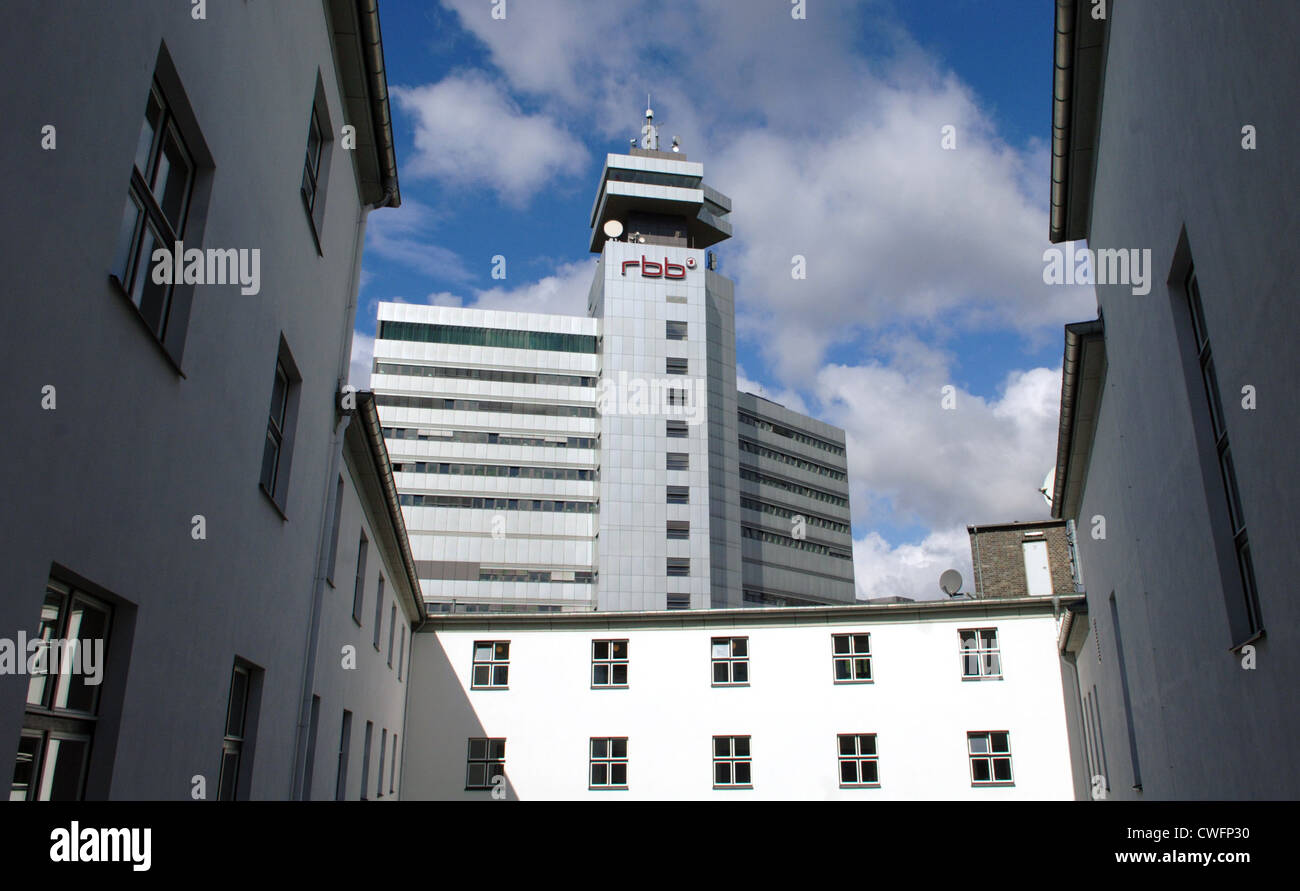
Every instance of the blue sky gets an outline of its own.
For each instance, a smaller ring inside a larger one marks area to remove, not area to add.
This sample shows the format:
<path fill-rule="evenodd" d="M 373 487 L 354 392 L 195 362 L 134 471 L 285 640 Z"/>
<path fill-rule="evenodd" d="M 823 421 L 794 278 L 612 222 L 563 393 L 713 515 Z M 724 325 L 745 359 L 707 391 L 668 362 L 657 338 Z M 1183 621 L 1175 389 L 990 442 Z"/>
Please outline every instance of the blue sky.
<path fill-rule="evenodd" d="M 665 135 L 679 135 L 689 159 L 704 162 L 706 180 L 732 197 L 735 237 L 717 248 L 724 273 L 736 280 L 739 384 L 845 428 L 848 437 L 858 595 L 935 597 L 939 572 L 954 565 L 970 578 L 965 524 L 1045 516 L 1038 488 L 1054 457 L 1062 324 L 1092 315 L 1089 289 L 1043 286 L 1050 125 L 1052 6 L 1041 0 L 807 0 L 805 20 L 791 17 L 792 0 L 621 0 L 505 0 L 505 19 L 492 18 L 493 0 L 382 3 L 382 22 L 404 207 L 371 215 L 354 352 L 354 382 L 363 385 L 377 300 L 400 300 L 582 314 L 593 265 L 586 223 L 605 152 L 621 151 L 639 130 L 647 90 Z M 507 279 L 493 281 L 491 259 L 498 253 L 507 259 Z M 807 280 L 790 279 L 793 255 L 806 257 Z M 940 407 L 944 386 L 954 387 L 956 409 Z M 956 149 L 940 146 L 944 126 L 953 127 Z"/>

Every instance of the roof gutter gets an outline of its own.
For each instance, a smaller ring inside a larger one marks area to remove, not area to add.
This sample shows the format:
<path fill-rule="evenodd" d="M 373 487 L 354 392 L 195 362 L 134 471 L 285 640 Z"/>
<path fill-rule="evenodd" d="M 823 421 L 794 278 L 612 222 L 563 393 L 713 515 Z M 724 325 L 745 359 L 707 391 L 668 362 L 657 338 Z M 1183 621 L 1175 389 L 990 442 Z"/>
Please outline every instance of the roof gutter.
<path fill-rule="evenodd" d="M 1052 517 L 1059 519 L 1063 517 L 1065 487 L 1074 439 L 1082 365 L 1082 346 L 1087 338 L 1104 335 L 1103 322 L 1099 319 L 1084 322 L 1065 325 L 1065 350 L 1063 360 L 1062 386 L 1058 435 L 1057 458 L 1051 509 Z"/>
<path fill-rule="evenodd" d="M 357 402 L 356 419 L 359 423 L 380 478 L 390 521 L 396 534 L 407 579 L 414 597 L 418 622 L 422 623 L 428 618 L 422 592 L 401 510 L 390 460 L 383 437 L 373 392 L 363 391 L 355 394 Z"/>
<path fill-rule="evenodd" d="M 401 202 L 398 184 L 395 148 L 378 9 L 378 0 L 356 0 L 362 44 L 362 58 L 365 70 L 380 170 L 385 194 L 383 198 L 371 207 L 399 207 Z"/>
<path fill-rule="evenodd" d="M 1076 10 L 1076 0 L 1057 0 L 1055 14 L 1055 41 L 1053 67 L 1052 142 L 1049 239 L 1055 244 L 1066 239 L 1068 185 L 1068 160 L 1073 109 L 1074 49 L 1074 37 Z"/>

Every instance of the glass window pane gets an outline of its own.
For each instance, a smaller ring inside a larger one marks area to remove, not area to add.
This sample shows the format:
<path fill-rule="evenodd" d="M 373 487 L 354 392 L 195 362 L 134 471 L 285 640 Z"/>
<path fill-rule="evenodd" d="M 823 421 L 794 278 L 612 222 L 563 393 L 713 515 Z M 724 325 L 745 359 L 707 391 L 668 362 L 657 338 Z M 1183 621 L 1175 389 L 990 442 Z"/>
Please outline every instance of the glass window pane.
<path fill-rule="evenodd" d="M 102 658 L 107 649 L 109 613 L 105 608 L 77 597 L 73 600 L 69 615 L 66 636 L 67 641 L 76 641 L 74 653 L 70 648 L 64 655 L 77 664 L 60 667 L 59 688 L 54 701 L 55 708 L 94 713 L 97 708 L 100 685 L 90 681 L 102 681 Z M 85 671 L 88 667 L 97 669 L 93 674 Z M 67 673 L 72 667 L 76 673 Z"/>
<path fill-rule="evenodd" d="M 615 763 L 610 766 L 610 777 L 612 785 L 623 786 L 627 785 L 627 764 L 623 763 Z"/>
<path fill-rule="evenodd" d="M 714 737 L 714 753 L 715 757 L 726 757 L 730 755 L 730 738 L 726 737 Z"/>
<path fill-rule="evenodd" d="M 733 752 L 736 757 L 748 757 L 750 754 L 750 739 L 747 737 L 736 737 L 733 741 Z"/>
<path fill-rule="evenodd" d="M 474 787 L 482 786 L 486 785 L 487 769 L 487 765 L 483 763 L 472 763 L 468 765 L 467 778 L 467 786 Z"/>
<path fill-rule="evenodd" d="M 988 648 L 996 648 L 997 644 L 996 637 L 996 630 L 991 629 L 981 631 L 980 635 L 983 647 Z"/>
<path fill-rule="evenodd" d="M 976 648 L 976 633 L 973 631 L 959 631 L 961 646 L 963 649 Z"/>
<path fill-rule="evenodd" d="M 979 754 L 988 753 L 988 737 L 983 735 L 969 736 L 970 753 Z"/>
<path fill-rule="evenodd" d="M 66 595 L 56 590 L 47 589 L 41 611 L 40 620 L 36 637 L 44 641 L 55 640 L 59 635 L 59 621 Z M 27 704 L 47 706 L 53 689 L 53 675 L 49 673 L 33 673 L 28 685 Z M 20 654 L 18 658 L 28 659 L 27 654 Z M 47 662 L 47 671 L 53 667 Z"/>
<path fill-rule="evenodd" d="M 146 112 L 137 144 L 137 148 L 134 161 L 135 167 L 148 182 L 148 163 L 157 128 L 162 115 L 162 108 L 155 93 L 151 89 L 147 102 Z"/>
<path fill-rule="evenodd" d="M 218 800 L 228 801 L 235 800 L 237 793 L 239 762 L 239 753 L 235 751 L 223 751 L 218 783 Z"/>
<path fill-rule="evenodd" d="M 469 759 L 480 760 L 485 759 L 487 754 L 487 741 L 484 739 L 473 739 L 469 741 Z"/>
<path fill-rule="evenodd" d="M 859 752 L 864 755 L 872 755 L 876 754 L 876 738 L 874 734 L 867 734 L 858 736 Z"/>
<path fill-rule="evenodd" d="M 864 783 L 879 783 L 878 768 L 878 764 L 874 761 L 860 761 L 861 775 L 861 781 Z"/>
<path fill-rule="evenodd" d="M 606 785 L 608 780 L 607 764 L 603 763 L 593 763 L 591 766 L 591 785 Z"/>
<path fill-rule="evenodd" d="M 495 783 L 498 778 L 504 778 L 504 765 L 498 762 L 489 762 L 488 767 L 488 775 L 489 783 Z"/>
<path fill-rule="evenodd" d="M 27 800 L 33 784 L 36 765 L 39 759 L 41 740 L 39 735 L 24 733 L 21 737 L 16 760 L 9 801 Z"/>
<path fill-rule="evenodd" d="M 846 635 L 837 635 L 833 637 L 833 652 L 836 654 L 850 654 L 850 637 Z"/>
<path fill-rule="evenodd" d="M 972 776 L 974 781 L 979 782 L 986 782 L 991 779 L 990 768 L 988 759 L 980 758 L 972 759 Z"/>
<path fill-rule="evenodd" d="M 855 745 L 855 737 L 852 735 L 840 735 L 838 738 L 838 750 L 841 755 L 849 755 L 856 754 Z"/>
<path fill-rule="evenodd" d="M 283 432 L 289 385 L 287 375 L 281 363 L 277 363 L 270 408 L 270 418 L 274 423 L 277 430 Z"/>
<path fill-rule="evenodd" d="M 747 662 L 743 661 L 732 662 L 732 681 L 735 683 L 748 683 L 748 667 Z"/>
<path fill-rule="evenodd" d="M 593 685 L 600 686 L 604 686 L 609 685 L 609 667 L 606 663 L 593 666 Z"/>
<path fill-rule="evenodd" d="M 853 640 L 854 653 L 865 654 L 869 652 L 869 635 L 854 635 Z"/>
<path fill-rule="evenodd" d="M 862 680 L 871 680 L 870 659 L 854 659 L 855 675 L 855 679 Z"/>
<path fill-rule="evenodd" d="M 1009 758 L 993 758 L 994 774 L 994 780 L 1006 782 L 1011 780 L 1011 763 Z"/>
<path fill-rule="evenodd" d="M 713 658 L 726 658 L 730 653 L 728 640 L 724 639 L 714 639 L 712 645 L 712 652 Z"/>
<path fill-rule="evenodd" d="M 1000 661 L 1000 656 L 996 653 L 990 653 L 985 656 L 985 674 L 989 676 L 997 676 L 1001 674 Z"/>
<path fill-rule="evenodd" d="M 848 680 L 852 679 L 851 670 L 851 661 L 847 659 L 834 659 L 835 680 Z"/>
<path fill-rule="evenodd" d="M 997 753 L 1005 753 L 1009 752 L 1009 734 L 999 732 L 990 734 L 991 744 L 991 751 Z"/>
<path fill-rule="evenodd" d="M 732 639 L 732 655 L 738 657 L 743 657 L 747 655 L 747 639 L 743 638 Z"/>
<path fill-rule="evenodd" d="M 627 641 L 616 641 L 611 644 L 612 657 L 618 659 L 627 659 L 628 645 Z"/>
<path fill-rule="evenodd" d="M 978 655 L 963 655 L 963 675 L 969 677 L 978 677 L 980 673 L 979 670 L 979 660 Z"/>
<path fill-rule="evenodd" d="M 508 666 L 504 665 L 497 665 L 493 667 L 493 686 L 506 686 L 508 683 Z"/>
<path fill-rule="evenodd" d="M 89 749 L 89 740 L 83 737 L 59 737 L 51 736 L 47 743 L 38 793 L 38 800 L 61 801 L 73 801 L 82 799 L 84 769 Z"/>
<path fill-rule="evenodd" d="M 308 207 L 314 210 L 315 187 L 311 179 L 310 170 L 304 169 L 301 186 L 302 193 Z"/>
<path fill-rule="evenodd" d="M 141 216 L 141 209 L 134 195 L 128 191 L 114 256 L 113 271 L 124 288 L 130 288 L 129 273 L 129 266 L 132 255 L 131 249 L 136 237 Z"/>
<path fill-rule="evenodd" d="M 131 298 L 140 310 L 146 322 L 153 331 L 161 337 L 166 307 L 172 286 L 167 284 L 156 284 L 153 279 L 153 273 L 156 265 L 152 258 L 153 253 L 163 242 L 152 223 L 147 221 L 136 262 L 140 268 L 134 276 Z M 170 262 L 165 257 L 160 263 Z M 167 245 L 169 252 L 173 246 Z"/>
<path fill-rule="evenodd" d="M 621 686 L 625 686 L 628 682 L 628 666 L 625 664 L 615 664 L 613 667 L 612 681 L 614 685 Z"/>
<path fill-rule="evenodd" d="M 731 766 L 730 762 L 715 762 L 715 784 L 720 785 L 729 785 L 731 782 Z"/>
<path fill-rule="evenodd" d="M 505 739 L 490 739 L 488 742 L 488 757 L 495 760 L 502 760 L 505 756 Z"/>
<path fill-rule="evenodd" d="M 274 433 L 268 429 L 267 440 L 265 446 L 260 479 L 262 487 L 274 495 L 276 474 L 278 463 L 279 445 Z"/>
<path fill-rule="evenodd" d="M 475 646 L 474 661 L 486 662 L 491 660 L 493 649 L 491 644 L 479 644 Z"/>
<path fill-rule="evenodd" d="M 840 763 L 840 778 L 842 783 L 857 783 L 858 779 L 857 762 L 850 760 L 842 760 Z"/>
<path fill-rule="evenodd" d="M 609 743 L 608 739 L 602 738 L 595 738 L 591 739 L 592 758 L 603 758 L 608 757 L 608 753 Z"/>
<path fill-rule="evenodd" d="M 499 642 L 495 644 L 495 658 L 498 660 L 506 660 L 509 656 L 509 641 L 505 642 Z"/>
<path fill-rule="evenodd" d="M 595 641 L 593 647 L 593 658 L 598 659 L 607 659 L 609 652 L 609 642 L 605 641 Z"/>
<path fill-rule="evenodd" d="M 162 155 L 156 175 L 153 192 L 166 219 L 178 236 L 182 234 L 185 208 L 189 193 L 192 173 L 189 159 L 174 128 L 168 127 L 162 149 Z"/>
<path fill-rule="evenodd" d="M 627 758 L 627 739 L 619 739 L 614 739 L 610 741 L 610 749 L 612 757 L 619 758 Z"/>
<path fill-rule="evenodd" d="M 724 684 L 729 682 L 728 662 L 713 662 L 713 682 Z"/>
<path fill-rule="evenodd" d="M 473 686 L 487 686 L 490 681 L 490 667 L 485 665 L 478 665 L 473 670 Z"/>
<path fill-rule="evenodd" d="M 249 678 L 246 672 L 236 669 L 232 676 L 228 707 L 226 736 L 243 738 L 245 709 Z"/>
<path fill-rule="evenodd" d="M 751 764 L 747 761 L 735 762 L 734 769 L 735 781 L 737 784 L 748 785 L 751 781 Z"/>
<path fill-rule="evenodd" d="M 322 140 L 319 122 L 314 108 L 310 120 L 308 143 L 307 146 L 309 162 L 314 173 L 319 170 L 319 166 Z"/>

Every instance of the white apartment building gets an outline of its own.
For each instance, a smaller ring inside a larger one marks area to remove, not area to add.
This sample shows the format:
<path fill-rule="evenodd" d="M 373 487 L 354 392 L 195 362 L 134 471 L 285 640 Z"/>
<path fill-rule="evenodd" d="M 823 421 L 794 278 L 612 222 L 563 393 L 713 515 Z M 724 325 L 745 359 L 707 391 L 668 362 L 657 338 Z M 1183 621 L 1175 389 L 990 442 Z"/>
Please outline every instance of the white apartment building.
<path fill-rule="evenodd" d="M 640 148 L 607 156 L 590 217 L 590 250 L 598 255 L 586 318 L 380 303 L 373 380 L 427 602 L 432 611 L 644 610 L 853 602 L 855 595 L 844 431 L 737 390 L 732 283 L 716 271 L 717 258 L 708 248 L 730 237 L 730 199 L 703 183 L 703 167 L 677 151 L 660 151 L 650 109 Z"/>
<path fill-rule="evenodd" d="M 536 615 L 433 615 L 414 637 L 412 671 L 421 694 L 409 699 L 406 728 L 413 754 L 404 763 L 406 798 L 445 800 L 657 799 L 1042 800 L 1074 797 L 1057 639 L 1058 613 L 1081 596 L 874 605 Z"/>

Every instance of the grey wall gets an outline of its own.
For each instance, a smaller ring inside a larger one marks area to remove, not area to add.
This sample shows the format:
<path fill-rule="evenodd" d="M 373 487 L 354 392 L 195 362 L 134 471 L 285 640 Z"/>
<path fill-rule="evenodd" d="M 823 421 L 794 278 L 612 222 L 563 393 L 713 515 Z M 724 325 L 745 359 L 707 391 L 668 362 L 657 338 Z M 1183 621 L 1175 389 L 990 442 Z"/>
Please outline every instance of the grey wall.
<path fill-rule="evenodd" d="M 113 665 L 104 696 L 120 722 L 107 793 L 116 798 L 188 799 L 194 775 L 206 775 L 210 798 L 215 789 L 232 661 L 240 656 L 265 670 L 250 794 L 258 798 L 288 798 L 312 581 L 327 493 L 337 367 L 350 339 L 349 297 L 354 283 L 359 194 L 351 166 L 334 146 L 319 255 L 299 193 L 309 115 L 319 70 L 333 122 L 344 119 L 321 2 L 209 4 L 207 21 L 193 21 L 188 3 L 103 4 L 85 0 L 10 9 L 0 48 L 14 70 L 32 74 L 4 96 L 5 117 L 16 138 L 4 142 L 12 212 L 0 223 L 9 271 L 3 404 L 7 432 L 0 440 L 5 505 L 0 555 L 5 568 L 0 635 L 35 630 L 46 580 L 57 563 L 120 601 L 116 641 L 133 644 Z M 181 372 L 177 372 L 108 277 L 151 78 L 164 40 L 214 162 L 202 246 L 261 249 L 261 292 L 247 297 L 231 285 L 196 288 Z M 283 334 L 303 377 L 285 518 L 258 489 L 276 351 Z M 26 678 L 0 677 L 0 763 L 12 764 L 23 718 Z M 40 150 L 40 127 L 57 126 L 57 150 Z M 111 726 L 94 741 L 98 757 L 112 754 Z M 191 539 L 191 516 L 206 517 L 207 540 Z M 57 409 L 41 410 L 41 388 L 57 387 Z"/>
<path fill-rule="evenodd" d="M 1294 798 L 1300 794 L 1294 679 L 1300 671 L 1300 603 L 1293 591 L 1300 569 L 1295 493 L 1300 490 L 1300 467 L 1294 457 L 1300 414 L 1294 395 L 1300 364 L 1295 345 L 1297 241 L 1295 145 L 1300 141 L 1300 66 L 1292 40 L 1300 30 L 1300 6 L 1285 1 L 1231 6 L 1209 0 L 1148 0 L 1113 3 L 1089 246 L 1151 249 L 1154 286 L 1142 297 L 1119 285 L 1096 288 L 1105 324 L 1108 372 L 1079 521 L 1080 556 L 1094 630 L 1079 659 L 1080 686 L 1086 692 L 1096 688 L 1113 798 Z M 1211 511 L 1222 511 L 1223 488 L 1204 483 L 1192 419 L 1205 406 L 1198 380 L 1189 389 L 1179 338 L 1183 309 L 1180 283 L 1166 284 L 1183 226 L 1198 274 L 1252 548 L 1266 637 L 1256 643 L 1256 668 L 1247 671 L 1232 651 L 1219 563 L 1212 542 Z M 1113 592 L 1122 635 L 1143 790 L 1136 792 L 1109 599 Z M 1241 128 L 1257 127 L 1258 150 L 1243 150 Z M 1243 410 L 1241 388 L 1257 388 L 1258 409 Z M 1092 538 L 1092 517 L 1106 518 L 1106 539 Z M 1095 643 L 1103 660 L 1087 657 Z"/>

